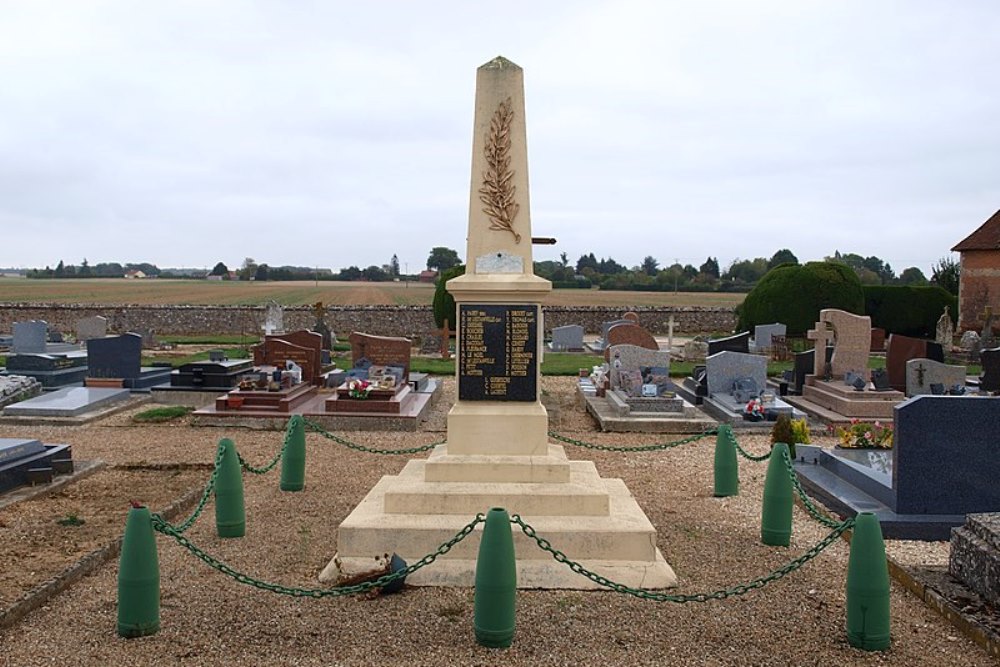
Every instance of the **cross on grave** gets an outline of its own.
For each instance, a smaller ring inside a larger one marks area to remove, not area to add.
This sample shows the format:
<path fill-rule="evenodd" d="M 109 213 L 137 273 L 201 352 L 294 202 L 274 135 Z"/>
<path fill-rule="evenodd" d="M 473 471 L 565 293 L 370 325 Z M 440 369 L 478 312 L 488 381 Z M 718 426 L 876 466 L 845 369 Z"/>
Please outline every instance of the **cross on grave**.
<path fill-rule="evenodd" d="M 834 332 L 827 327 L 827 323 L 822 321 L 817 321 L 812 329 L 807 332 L 807 338 L 814 341 L 815 352 L 814 359 L 814 370 L 813 374 L 818 377 L 822 377 L 825 373 L 826 348 L 834 337 Z"/>
<path fill-rule="evenodd" d="M 451 358 L 449 345 L 450 339 L 450 331 L 448 318 L 445 318 L 443 322 L 443 327 L 439 330 L 435 330 L 435 333 L 439 335 L 441 340 L 439 353 L 440 353 L 442 359 L 447 360 Z"/>
<path fill-rule="evenodd" d="M 922 362 L 917 367 L 916 365 L 915 370 L 917 374 L 917 383 L 920 387 L 924 386 L 925 373 L 927 369 L 924 366 Z"/>

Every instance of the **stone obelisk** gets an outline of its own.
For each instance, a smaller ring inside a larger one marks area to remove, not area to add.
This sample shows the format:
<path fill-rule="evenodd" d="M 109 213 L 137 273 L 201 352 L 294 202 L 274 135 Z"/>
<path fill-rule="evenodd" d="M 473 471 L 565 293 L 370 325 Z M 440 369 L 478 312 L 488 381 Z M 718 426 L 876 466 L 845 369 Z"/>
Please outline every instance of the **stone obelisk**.
<path fill-rule="evenodd" d="M 497 505 L 521 516 L 570 558 L 611 579 L 627 585 L 659 588 L 674 585 L 676 577 L 656 546 L 656 531 L 620 479 L 602 479 L 591 461 L 569 461 L 562 447 L 548 443 L 547 413 L 539 398 L 542 333 L 541 301 L 552 285 L 533 274 L 522 68 L 500 56 L 480 67 L 477 76 L 466 273 L 446 284 L 457 304 L 457 401 L 449 413 L 447 443 L 437 447 L 427 459 L 410 460 L 398 476 L 384 476 L 338 528 L 338 556 L 320 577 L 330 581 L 338 570 L 349 572 L 368 567 L 375 555 L 396 552 L 410 563 L 433 551 L 477 514 Z M 518 531 L 514 534 L 520 588 L 593 588 L 597 586 L 554 560 Z M 412 584 L 471 586 L 474 581 L 479 532 L 472 534 L 443 557 L 407 578 Z"/>

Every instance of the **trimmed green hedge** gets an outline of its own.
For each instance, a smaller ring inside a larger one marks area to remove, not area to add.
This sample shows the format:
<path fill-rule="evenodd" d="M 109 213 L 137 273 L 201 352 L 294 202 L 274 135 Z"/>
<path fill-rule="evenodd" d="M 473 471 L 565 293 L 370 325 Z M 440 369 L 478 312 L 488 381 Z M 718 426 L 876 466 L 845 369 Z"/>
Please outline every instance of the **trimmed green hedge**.
<path fill-rule="evenodd" d="M 872 326 L 885 329 L 887 333 L 896 333 L 912 337 L 934 338 L 936 334 L 936 325 L 946 305 L 950 307 L 950 314 L 954 323 L 957 316 L 957 297 L 939 286 L 921 286 L 867 285 L 863 287 L 865 302 L 865 313 L 872 318 Z"/>
<path fill-rule="evenodd" d="M 818 320 L 820 309 L 835 308 L 858 314 L 864 313 L 865 298 L 860 281 L 852 268 L 839 262 L 820 262 L 814 261 L 802 265 L 782 264 L 766 273 L 737 309 L 739 331 L 751 330 L 757 325 L 778 322 L 786 324 L 788 336 L 804 335 Z"/>

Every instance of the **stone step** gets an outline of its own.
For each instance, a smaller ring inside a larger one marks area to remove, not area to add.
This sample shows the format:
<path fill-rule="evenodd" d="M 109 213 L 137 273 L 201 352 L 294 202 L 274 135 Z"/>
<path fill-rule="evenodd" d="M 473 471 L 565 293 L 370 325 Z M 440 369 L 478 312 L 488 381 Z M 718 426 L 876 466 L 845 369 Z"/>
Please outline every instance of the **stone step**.
<path fill-rule="evenodd" d="M 383 495 L 383 511 L 388 514 L 422 515 L 451 514 L 470 516 L 494 506 L 506 507 L 526 515 L 593 516 L 607 516 L 609 509 L 609 498 L 593 463 L 589 461 L 570 461 L 570 480 L 564 483 L 533 483 L 465 481 L 459 482 L 427 482 L 425 475 L 426 460 L 410 460 L 395 480 L 394 486 Z"/>
<path fill-rule="evenodd" d="M 448 455 L 447 445 L 441 445 L 435 448 L 427 460 L 425 466 L 425 482 L 461 482 L 473 480 L 480 482 L 549 483 L 568 483 L 570 479 L 570 464 L 562 446 L 549 444 L 547 456 L 528 456 Z"/>
<path fill-rule="evenodd" d="M 989 513 L 967 514 L 964 528 L 970 531 L 989 545 L 994 550 L 1000 551 L 1000 513 L 994 512 Z"/>
<path fill-rule="evenodd" d="M 1000 606 L 1000 554 L 994 545 L 989 544 L 973 531 L 968 524 L 952 530 L 950 546 L 949 573 L 993 605 Z"/>
<path fill-rule="evenodd" d="M 656 537 L 654 528 L 620 479 L 602 479 L 599 485 L 610 501 L 610 513 L 605 516 L 564 516 L 538 515 L 518 510 L 516 506 L 505 508 L 512 514 L 517 513 L 556 549 L 563 551 L 570 559 L 613 561 L 642 561 L 652 564 L 657 560 Z M 500 503 L 483 506 L 465 515 L 443 514 L 389 514 L 382 512 L 382 502 L 386 493 L 398 482 L 395 476 L 385 476 L 339 527 L 338 534 L 338 554 L 340 558 L 358 558 L 369 561 L 377 554 L 395 552 L 411 563 L 431 552 L 449 539 L 478 512 L 484 513 Z M 514 539 L 518 559 L 537 560 L 551 559 L 551 555 L 540 549 L 515 525 Z M 441 559 L 476 559 L 482 526 Z"/>
<path fill-rule="evenodd" d="M 784 397 L 784 400 L 800 410 L 808 414 L 810 418 L 815 418 L 827 424 L 845 426 L 850 424 L 850 418 L 828 409 L 801 396 L 788 395 Z"/>
<path fill-rule="evenodd" d="M 826 391 L 822 386 L 811 386 L 807 384 L 803 389 L 803 398 L 845 417 L 870 419 L 893 420 L 893 409 L 897 401 L 878 398 L 876 392 L 857 392 L 858 397 L 850 397 Z M 868 398 L 869 395 L 876 398 Z"/>

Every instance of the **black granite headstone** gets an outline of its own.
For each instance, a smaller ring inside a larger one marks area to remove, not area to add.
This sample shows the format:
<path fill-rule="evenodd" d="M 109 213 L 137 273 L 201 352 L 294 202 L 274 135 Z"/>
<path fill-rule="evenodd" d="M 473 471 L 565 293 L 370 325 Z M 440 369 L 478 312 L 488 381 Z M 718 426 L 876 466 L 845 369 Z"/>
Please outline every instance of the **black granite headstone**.
<path fill-rule="evenodd" d="M 89 340 L 87 346 L 89 377 L 96 378 L 114 378 L 133 379 L 139 377 L 141 370 L 142 337 L 133 333 L 128 333 L 123 335 Z"/>
<path fill-rule="evenodd" d="M 892 389 L 889 379 L 888 372 L 884 369 L 874 369 L 871 373 L 872 382 L 876 391 L 891 391 Z"/>
<path fill-rule="evenodd" d="M 1000 391 L 1000 348 L 993 348 L 991 349 L 985 349 L 981 351 L 982 374 L 980 378 L 980 391 L 995 392 Z"/>
<path fill-rule="evenodd" d="M 708 340 L 708 347 L 707 356 L 711 356 L 719 352 L 726 351 L 749 353 L 749 346 L 750 332 L 743 332 L 726 338 L 714 339 Z"/>
<path fill-rule="evenodd" d="M 458 394 L 459 400 L 520 401 L 532 402 L 538 400 L 537 377 L 537 363 L 539 307 L 526 305 L 480 305 L 462 304 L 460 308 Z"/>
<path fill-rule="evenodd" d="M 801 395 L 806 375 L 811 375 L 814 371 L 815 347 L 808 350 L 794 354 L 794 381 L 792 384 L 792 393 L 795 395 Z M 826 362 L 831 362 L 834 348 L 831 346 L 826 347 Z"/>

